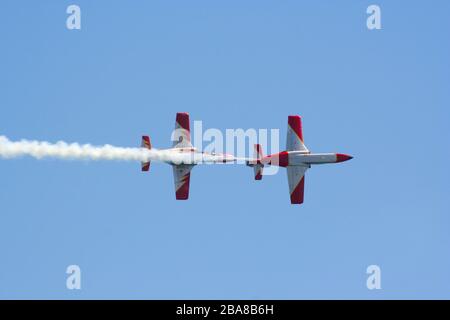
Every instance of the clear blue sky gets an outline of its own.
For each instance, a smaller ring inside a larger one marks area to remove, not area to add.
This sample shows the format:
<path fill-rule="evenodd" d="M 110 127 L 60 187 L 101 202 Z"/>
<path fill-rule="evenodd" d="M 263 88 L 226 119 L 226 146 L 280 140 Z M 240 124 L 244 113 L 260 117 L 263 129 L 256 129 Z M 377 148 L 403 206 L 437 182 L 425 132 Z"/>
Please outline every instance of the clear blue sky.
<path fill-rule="evenodd" d="M 316 167 L 307 172 L 304 206 L 290 206 L 285 172 L 254 182 L 251 170 L 244 166 L 205 166 L 193 168 L 189 202 L 174 201 L 172 169 L 165 164 L 153 164 L 149 174 L 141 173 L 138 162 L 98 162 L 22 159 L 0 160 L 0 298 L 365 298 L 450 298 L 450 228 L 449 181 L 450 59 L 448 1 L 74 1 L 2 1 L 0 24 L 0 134 L 15 140 L 22 138 L 137 147 L 142 133 L 150 134 L 155 147 L 168 147 L 176 111 L 189 111 L 192 120 L 204 120 L 203 128 L 278 128 L 284 146 L 287 114 L 302 114 L 305 142 L 312 151 L 349 153 L 356 158 L 343 164 Z M 366 7 L 374 2 L 382 7 L 382 31 L 369 31 L 366 27 Z M 82 290 L 66 290 L 66 266 L 77 263 L 82 269 Z M 66 30 L 66 7 L 75 2 L 82 10 L 82 30 Z M 366 289 L 366 268 L 375 263 L 382 269 L 382 290 Z"/>

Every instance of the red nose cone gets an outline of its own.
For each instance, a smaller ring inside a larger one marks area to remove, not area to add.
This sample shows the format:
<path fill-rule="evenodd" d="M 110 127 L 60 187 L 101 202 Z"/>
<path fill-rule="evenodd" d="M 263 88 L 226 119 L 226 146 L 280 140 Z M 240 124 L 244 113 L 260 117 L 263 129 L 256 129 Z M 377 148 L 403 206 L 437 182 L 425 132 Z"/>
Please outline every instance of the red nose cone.
<path fill-rule="evenodd" d="M 349 160 L 353 158 L 354 157 L 345 154 L 341 154 L 337 153 L 336 156 L 336 162 L 341 162 Z"/>

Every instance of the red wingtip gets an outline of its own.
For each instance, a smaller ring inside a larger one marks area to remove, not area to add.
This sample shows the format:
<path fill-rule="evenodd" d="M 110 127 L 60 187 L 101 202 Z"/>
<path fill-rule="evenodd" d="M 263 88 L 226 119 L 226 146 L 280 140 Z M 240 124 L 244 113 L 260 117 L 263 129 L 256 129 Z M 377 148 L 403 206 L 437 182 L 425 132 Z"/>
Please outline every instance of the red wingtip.
<path fill-rule="evenodd" d="M 189 114 L 185 112 L 180 112 L 176 114 L 176 121 L 179 125 L 182 128 L 188 131 L 190 131 L 189 116 Z"/>
<path fill-rule="evenodd" d="M 293 191 L 290 196 L 291 202 L 291 204 L 302 204 L 304 201 L 304 176 L 303 176 L 298 184 Z"/>
<path fill-rule="evenodd" d="M 288 124 L 292 130 L 296 133 L 299 139 L 303 142 L 302 128 L 301 117 L 298 115 L 292 115 L 288 116 Z"/>
<path fill-rule="evenodd" d="M 353 157 L 349 155 L 337 153 L 336 156 L 336 162 L 342 162 L 352 159 Z"/>
<path fill-rule="evenodd" d="M 184 181 L 180 188 L 177 190 L 176 191 L 176 199 L 179 200 L 187 200 L 189 196 L 189 187 L 190 177 L 190 173 L 189 173 L 184 176 Z"/>

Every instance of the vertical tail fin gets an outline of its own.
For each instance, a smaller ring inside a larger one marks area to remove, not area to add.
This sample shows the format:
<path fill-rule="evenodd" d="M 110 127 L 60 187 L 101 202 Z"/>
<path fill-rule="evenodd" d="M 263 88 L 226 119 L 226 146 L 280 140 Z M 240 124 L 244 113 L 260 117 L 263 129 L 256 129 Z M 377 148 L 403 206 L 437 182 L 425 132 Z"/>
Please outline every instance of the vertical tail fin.
<path fill-rule="evenodd" d="M 141 146 L 142 148 L 151 149 L 151 144 L 150 137 L 148 136 L 143 135 L 142 138 Z M 150 161 L 146 162 L 141 162 L 141 171 L 149 171 L 150 167 Z"/>

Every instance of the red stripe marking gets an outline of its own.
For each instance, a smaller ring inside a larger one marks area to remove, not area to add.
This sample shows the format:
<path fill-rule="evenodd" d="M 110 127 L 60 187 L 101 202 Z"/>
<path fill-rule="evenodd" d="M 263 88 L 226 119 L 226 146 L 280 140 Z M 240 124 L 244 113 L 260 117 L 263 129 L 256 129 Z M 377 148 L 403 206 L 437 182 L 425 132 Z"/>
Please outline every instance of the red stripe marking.
<path fill-rule="evenodd" d="M 287 167 L 289 164 L 289 155 L 287 151 L 284 151 L 279 153 L 270 155 L 265 158 L 266 159 L 268 159 L 269 164 L 272 165 L 283 167 Z M 263 160 L 262 162 L 264 163 L 265 161 Z"/>
<path fill-rule="evenodd" d="M 290 115 L 292 116 L 288 116 L 288 124 L 290 127 L 296 134 L 302 142 L 303 144 L 302 126 L 301 121 L 301 117 L 297 115 Z"/>
<path fill-rule="evenodd" d="M 299 204 L 303 203 L 304 199 L 304 175 L 293 191 L 290 196 L 291 202 L 293 204 Z"/>

